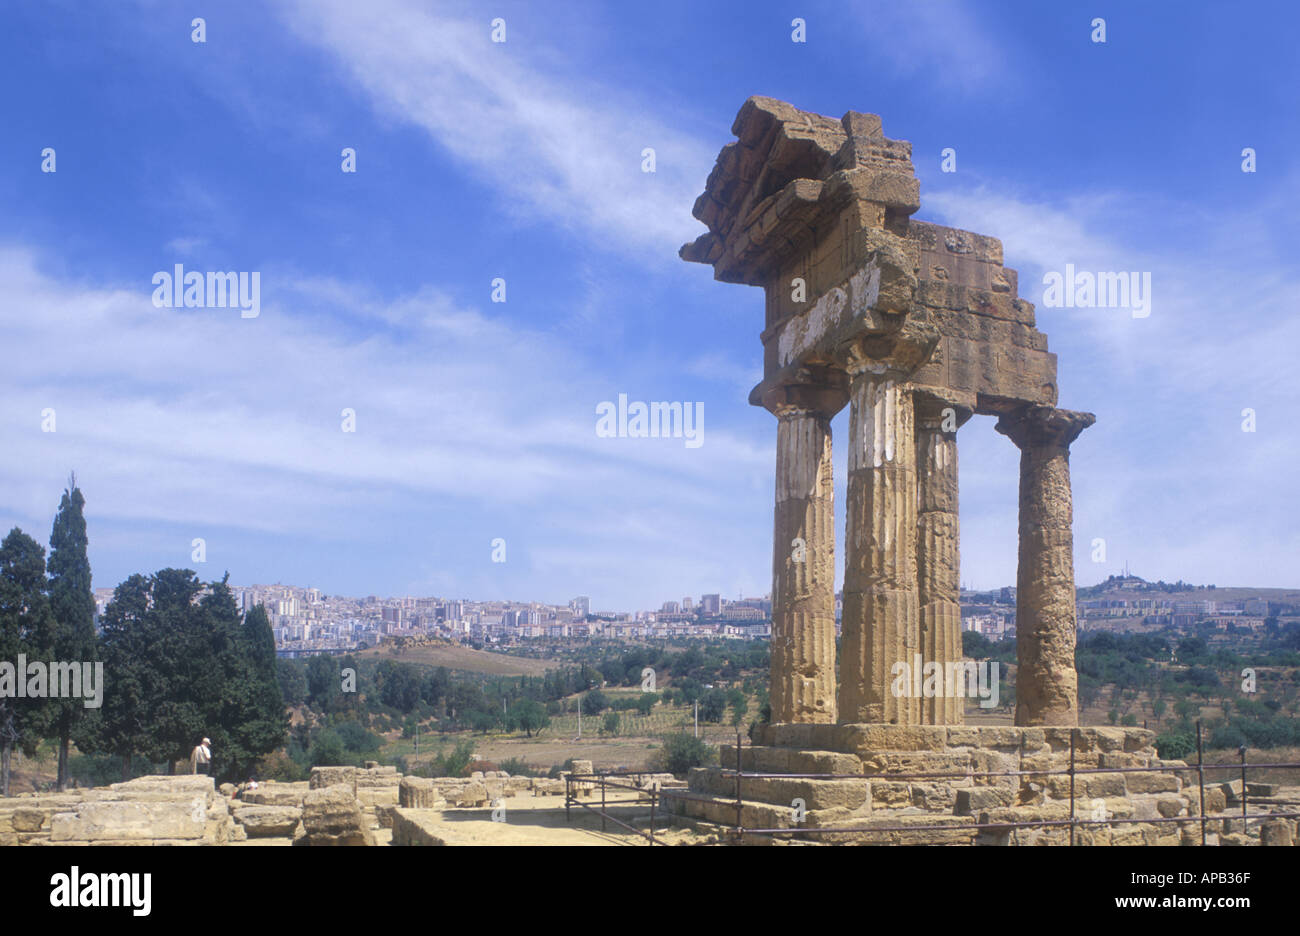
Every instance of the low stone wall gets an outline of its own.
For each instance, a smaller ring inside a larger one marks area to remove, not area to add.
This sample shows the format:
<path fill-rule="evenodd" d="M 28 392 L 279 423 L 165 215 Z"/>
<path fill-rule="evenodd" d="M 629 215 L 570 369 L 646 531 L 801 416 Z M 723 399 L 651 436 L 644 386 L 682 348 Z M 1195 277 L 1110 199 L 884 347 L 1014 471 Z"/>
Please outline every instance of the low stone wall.
<path fill-rule="evenodd" d="M 211 776 L 148 776 L 102 788 L 47 795 L 24 795 L 0 801 L 0 844 L 60 845 L 135 844 L 217 845 L 229 842 L 234 828 L 227 799 L 217 792 Z"/>
<path fill-rule="evenodd" d="M 443 846 L 447 844 L 439 832 L 440 814 L 436 811 L 398 807 L 392 813 L 392 846 Z"/>

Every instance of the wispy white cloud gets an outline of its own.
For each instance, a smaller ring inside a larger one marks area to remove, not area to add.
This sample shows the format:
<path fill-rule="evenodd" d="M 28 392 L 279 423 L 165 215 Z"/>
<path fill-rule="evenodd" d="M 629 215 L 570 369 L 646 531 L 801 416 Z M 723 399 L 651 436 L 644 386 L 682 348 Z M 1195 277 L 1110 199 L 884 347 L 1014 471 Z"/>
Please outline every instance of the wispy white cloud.
<path fill-rule="evenodd" d="M 909 3 L 880 2 L 856 7 L 864 41 L 869 46 L 873 59 L 900 77 L 920 78 L 947 92 L 963 95 L 985 94 L 994 91 L 1004 92 L 1016 83 L 1015 72 L 1011 66 L 1016 60 L 1007 46 L 1007 34 L 996 34 L 989 24 L 989 9 L 960 0 L 923 0 Z"/>
<path fill-rule="evenodd" d="M 131 523 L 217 526 L 338 541 L 390 520 L 404 497 L 453 518 L 506 510 L 537 531 L 539 556 L 559 540 L 618 556 L 628 569 L 659 554 L 688 578 L 704 545 L 671 534 L 731 508 L 716 493 L 744 477 L 765 477 L 771 458 L 761 444 L 706 421 L 703 447 L 688 450 L 681 439 L 606 439 L 595 436 L 596 404 L 611 397 L 609 376 L 584 366 L 556 339 L 454 304 L 431 287 L 385 302 L 350 284 L 326 278 L 295 278 L 264 270 L 261 317 L 244 321 L 234 309 L 154 309 L 147 290 L 113 290 L 63 282 L 44 275 L 31 252 L 0 249 L 0 290 L 19 314 L 0 316 L 0 345 L 14 349 L 0 380 L 0 490 L 14 523 L 47 525 L 51 488 L 76 467 L 101 519 Z M 331 313 L 340 308 L 378 326 L 357 342 Z M 41 432 L 41 412 L 55 409 L 57 432 Z M 341 431 L 344 407 L 356 412 L 356 432 Z"/>
<path fill-rule="evenodd" d="M 718 148 L 676 130 L 632 94 L 588 76 L 566 80 L 543 66 L 549 53 L 521 38 L 493 44 L 485 16 L 455 17 L 418 3 L 386 0 L 357 4 L 347 0 L 286 3 L 286 18 L 296 35 L 332 54 L 385 117 L 423 128 L 437 144 L 458 158 L 472 175 L 499 192 L 496 207 L 534 221 L 541 221 L 651 263 L 676 263 L 676 248 L 699 232 L 689 212 Z M 642 172 L 642 151 L 648 147 L 656 151 L 656 172 Z"/>

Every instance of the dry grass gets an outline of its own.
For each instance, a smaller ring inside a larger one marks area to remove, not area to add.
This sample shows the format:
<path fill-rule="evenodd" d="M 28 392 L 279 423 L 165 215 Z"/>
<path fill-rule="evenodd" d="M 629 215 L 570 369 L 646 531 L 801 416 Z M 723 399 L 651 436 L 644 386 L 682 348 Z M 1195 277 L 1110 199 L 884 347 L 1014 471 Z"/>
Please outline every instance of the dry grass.
<path fill-rule="evenodd" d="M 387 647 L 368 649 L 359 653 L 360 658 L 391 659 L 396 661 L 433 666 L 444 666 L 449 669 L 481 673 L 494 676 L 540 676 L 549 670 L 557 668 L 559 663 L 514 657 L 503 654 L 478 650 L 453 644 L 439 644 L 395 650 Z"/>

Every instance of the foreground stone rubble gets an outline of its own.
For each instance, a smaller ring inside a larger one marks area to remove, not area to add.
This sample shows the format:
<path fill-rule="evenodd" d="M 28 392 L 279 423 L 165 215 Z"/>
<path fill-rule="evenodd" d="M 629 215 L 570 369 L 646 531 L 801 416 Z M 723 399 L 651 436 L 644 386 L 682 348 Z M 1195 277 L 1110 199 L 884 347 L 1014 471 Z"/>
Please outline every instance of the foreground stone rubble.
<path fill-rule="evenodd" d="M 379 831 L 392 829 L 392 844 L 432 844 L 436 815 L 447 809 L 484 809 L 504 799 L 523 797 L 564 797 L 565 779 L 512 777 L 502 771 L 475 772 L 468 778 L 435 778 L 405 777 L 392 767 L 371 763 L 366 767 L 317 767 L 306 782 L 288 783 L 266 782 L 251 790 L 224 783 L 218 790 L 209 776 L 149 776 L 104 787 L 57 794 L 25 794 L 0 800 L 0 845 L 174 845 L 291 844 L 305 846 L 371 846 L 379 843 Z M 629 778 L 637 786 L 686 786 L 668 774 L 647 773 Z M 580 796 L 592 796 L 592 783 L 574 783 Z M 575 763 L 576 772 L 591 773 L 590 761 Z"/>

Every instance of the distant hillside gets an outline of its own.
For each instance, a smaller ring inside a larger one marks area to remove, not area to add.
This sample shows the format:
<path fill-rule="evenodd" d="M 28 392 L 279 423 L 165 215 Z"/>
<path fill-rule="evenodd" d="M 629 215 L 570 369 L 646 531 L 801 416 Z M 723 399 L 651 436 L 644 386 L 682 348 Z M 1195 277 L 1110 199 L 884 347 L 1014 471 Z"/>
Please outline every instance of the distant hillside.
<path fill-rule="evenodd" d="M 1214 600 L 1223 602 L 1248 600 L 1255 598 L 1280 603 L 1300 603 L 1300 589 L 1267 587 L 1200 585 L 1194 585 L 1180 581 L 1175 583 L 1157 582 L 1148 582 L 1136 576 L 1120 576 L 1114 575 L 1097 584 L 1078 588 L 1077 592 L 1079 599 L 1092 599 L 1115 595 L 1119 596 L 1174 597 Z"/>
<path fill-rule="evenodd" d="M 363 658 L 391 659 L 403 662 L 435 666 L 444 666 L 448 669 L 481 673 L 494 676 L 537 676 L 557 667 L 556 663 L 515 657 L 497 653 L 477 650 L 453 644 L 440 643 L 396 650 L 386 647 L 362 651 L 356 655 Z"/>

